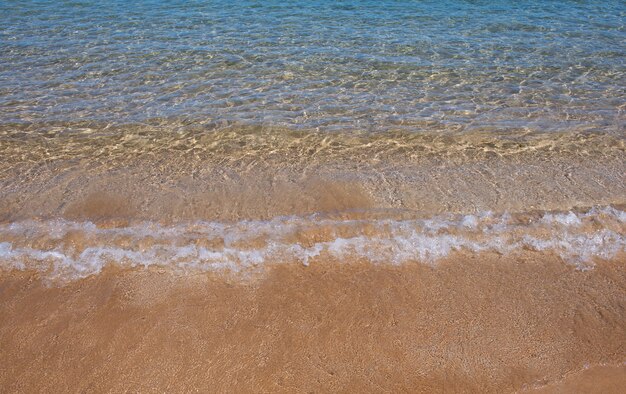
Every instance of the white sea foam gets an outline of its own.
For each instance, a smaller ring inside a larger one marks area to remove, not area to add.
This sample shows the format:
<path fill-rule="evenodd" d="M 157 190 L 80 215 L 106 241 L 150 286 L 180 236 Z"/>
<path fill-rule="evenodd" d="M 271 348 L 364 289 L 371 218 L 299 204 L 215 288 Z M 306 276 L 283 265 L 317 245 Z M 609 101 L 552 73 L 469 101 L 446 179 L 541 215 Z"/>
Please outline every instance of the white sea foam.
<path fill-rule="evenodd" d="M 130 267 L 162 266 L 183 272 L 219 271 L 248 272 L 262 269 L 266 264 L 298 262 L 307 265 L 323 258 L 340 262 L 351 259 L 367 260 L 379 264 L 398 264 L 415 261 L 431 264 L 455 251 L 510 253 L 520 250 L 554 253 L 580 268 L 592 268 L 595 259 L 610 260 L 626 249 L 626 213 L 613 207 L 603 207 L 581 212 L 499 215 L 488 212 L 475 215 L 443 215 L 427 219 L 405 220 L 382 219 L 362 220 L 334 220 L 315 215 L 308 217 L 281 217 L 266 221 L 245 221 L 234 223 L 196 222 L 167 226 L 151 222 L 138 223 L 124 227 L 104 228 L 90 222 L 76 222 L 61 220 L 16 222 L 0 226 L 0 268 L 21 270 L 32 269 L 41 271 L 49 279 L 73 280 L 98 273 L 109 264 Z"/>

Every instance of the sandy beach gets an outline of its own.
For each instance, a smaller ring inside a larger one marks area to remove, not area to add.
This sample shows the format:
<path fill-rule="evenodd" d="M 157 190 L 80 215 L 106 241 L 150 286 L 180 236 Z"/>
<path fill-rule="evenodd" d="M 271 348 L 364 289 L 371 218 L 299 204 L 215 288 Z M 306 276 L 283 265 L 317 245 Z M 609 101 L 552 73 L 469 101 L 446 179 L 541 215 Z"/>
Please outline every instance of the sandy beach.
<path fill-rule="evenodd" d="M 3 269 L 0 279 L 0 386 L 11 392 L 57 391 L 136 392 L 398 392 L 618 392 L 625 379 L 626 307 L 623 194 L 623 143 L 611 137 L 593 137 L 554 146 L 542 140 L 481 148 L 480 136 L 467 137 L 466 149 L 450 150 L 462 141 L 404 137 L 411 148 L 397 150 L 398 139 L 374 138 L 353 142 L 342 135 L 313 153 L 304 150 L 312 134 L 279 140 L 280 134 L 238 134 L 218 133 L 200 143 L 187 134 L 179 138 L 181 144 L 193 144 L 194 154 L 159 150 L 174 143 L 165 140 L 135 141 L 119 147 L 117 138 L 75 140 L 68 152 L 39 138 L 4 142 L 0 254 Z M 433 154 L 411 156 L 418 147 Z M 44 159 L 50 148 L 57 156 Z"/>
<path fill-rule="evenodd" d="M 456 255 L 431 267 L 419 263 L 398 267 L 356 263 L 341 265 L 320 263 L 309 266 L 275 266 L 266 276 L 242 282 L 207 274 L 179 277 L 166 270 L 108 270 L 101 274 L 61 287 L 45 287 L 34 273 L 3 273 L 0 282 L 2 368 L 0 385 L 11 392 L 60 391 L 120 392 L 125 391 L 158 392 L 165 391 L 312 392 L 399 391 L 422 392 L 515 392 L 539 390 L 545 392 L 618 392 L 626 377 L 623 361 L 626 339 L 624 257 L 583 272 L 566 265 L 553 256 L 525 253 L 511 257 L 492 255 Z"/>

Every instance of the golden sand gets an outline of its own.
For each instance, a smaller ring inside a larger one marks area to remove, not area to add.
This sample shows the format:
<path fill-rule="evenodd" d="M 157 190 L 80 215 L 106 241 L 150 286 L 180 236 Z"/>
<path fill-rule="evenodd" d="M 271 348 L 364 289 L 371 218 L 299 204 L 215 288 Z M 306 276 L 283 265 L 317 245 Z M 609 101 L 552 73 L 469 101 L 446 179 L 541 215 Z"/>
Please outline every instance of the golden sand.
<path fill-rule="evenodd" d="M 166 270 L 114 270 L 58 287 L 47 287 L 32 273 L 3 273 L 0 282 L 0 386 L 7 392 L 189 392 L 193 391 L 268 392 L 511 392 L 541 388 L 545 392 L 618 392 L 625 380 L 626 336 L 626 280 L 625 259 L 603 263 L 588 271 L 579 271 L 548 254 L 528 253 L 509 258 L 493 254 L 454 256 L 432 267 L 426 265 L 378 266 L 367 263 L 275 266 L 264 276 L 244 281 L 204 274 L 181 277 Z"/>
<path fill-rule="evenodd" d="M 162 130 L 140 126 L 121 130 L 59 127 L 48 134 L 15 127 L 0 130 L 0 252 L 4 252 L 0 275 L 0 392 L 514 392 L 532 390 L 547 392 L 620 392 L 626 379 L 626 257 L 623 251 L 626 168 L 624 139 L 621 135 L 584 133 L 530 135 L 385 133 L 381 134 L 342 134 L 256 129 L 206 131 L 168 125 Z M 201 240 L 191 230 L 161 241 L 152 235 L 122 234 L 144 223 L 169 230 L 202 220 L 248 231 L 251 220 L 265 219 L 263 238 L 248 237 L 233 253 L 272 246 L 272 220 L 283 215 L 297 215 L 295 230 L 279 240 L 285 248 L 332 242 L 308 267 L 296 261 L 266 261 L 257 276 L 224 276 L 201 269 L 183 273 L 167 268 L 180 262 L 166 248 L 191 246 L 217 252 L 224 250 L 229 234 Z M 383 225 L 373 230 L 366 220 L 419 220 L 453 213 L 482 215 L 490 211 L 500 218 L 512 211 L 520 226 L 504 231 L 476 232 L 459 220 L 432 235 L 479 242 L 474 249 L 461 247 L 443 260 L 415 262 L 420 245 L 401 263 L 365 261 L 368 254 L 329 258 L 333 239 L 364 236 L 358 247 L 381 247 L 386 257 L 411 236 L 410 227 L 400 240 Z M 168 261 L 146 261 L 152 268 L 130 269 L 143 263 L 122 258 L 80 272 L 65 281 L 48 280 L 55 261 L 71 260 L 88 248 L 140 254 L 151 248 L 162 248 Z M 517 243 L 512 254 L 489 246 L 489 236 L 505 236 Z M 576 249 L 573 257 L 587 258 L 582 271 L 566 259 L 569 247 Z M 553 245 L 550 249 L 522 242 L 528 234 Z M 562 217 L 540 224 L 548 211 L 562 212 Z M 362 218 L 366 223 L 349 229 L 342 222 Z M 335 220 L 334 228 L 315 222 L 319 217 Z M 372 234 L 386 242 L 367 244 Z M 579 228 L 566 221 L 585 218 Z M 585 216 L 593 206 L 606 209 Z M 103 235 L 102 229 L 117 229 L 118 233 Z"/>

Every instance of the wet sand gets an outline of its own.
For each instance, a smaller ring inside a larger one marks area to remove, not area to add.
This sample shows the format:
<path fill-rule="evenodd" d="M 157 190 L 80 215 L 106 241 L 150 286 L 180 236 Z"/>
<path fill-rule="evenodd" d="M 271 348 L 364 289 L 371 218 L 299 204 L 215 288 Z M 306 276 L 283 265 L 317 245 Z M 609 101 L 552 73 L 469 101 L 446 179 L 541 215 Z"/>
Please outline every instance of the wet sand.
<path fill-rule="evenodd" d="M 361 263 L 342 264 L 319 262 L 308 267 L 292 264 L 274 266 L 264 275 L 246 280 L 203 274 L 181 277 L 165 269 L 122 270 L 109 267 L 104 273 L 61 286 L 46 286 L 33 272 L 3 272 L 0 281 L 0 366 L 0 384 L 7 392 L 64 391 L 117 392 L 210 391 L 265 392 L 370 392 L 399 391 L 422 392 L 512 392 L 542 388 L 546 392 L 617 392 L 625 377 L 626 335 L 626 260 L 622 254 L 613 261 L 600 263 L 590 271 L 579 271 L 549 253 L 524 252 L 508 257 L 495 254 L 456 254 L 432 267 L 421 263 L 396 266 Z"/>
<path fill-rule="evenodd" d="M 620 366 L 601 366 L 585 368 L 584 370 L 568 374 L 563 379 L 544 386 L 533 391 L 539 393 L 552 393 L 556 394 L 577 393 L 621 393 L 626 385 L 626 367 L 622 365 Z"/>
<path fill-rule="evenodd" d="M 624 247 L 626 178 L 624 137 L 613 134 L 393 134 L 309 133 L 259 129 L 177 131 L 168 124 L 160 131 L 153 128 L 57 130 L 48 134 L 15 128 L 0 130 L 0 320 L 0 387 L 6 392 L 161 392 L 165 391 L 308 392 L 513 392 L 538 389 L 550 392 L 618 392 L 626 376 L 626 259 Z M 245 274 L 228 275 L 213 267 L 230 264 Z"/>

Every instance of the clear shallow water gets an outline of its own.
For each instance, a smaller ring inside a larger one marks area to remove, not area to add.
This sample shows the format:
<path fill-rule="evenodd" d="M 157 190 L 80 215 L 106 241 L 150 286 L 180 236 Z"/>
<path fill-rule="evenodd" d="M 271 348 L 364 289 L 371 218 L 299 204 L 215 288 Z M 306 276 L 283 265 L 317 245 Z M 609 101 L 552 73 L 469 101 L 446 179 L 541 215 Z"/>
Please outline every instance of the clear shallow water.
<path fill-rule="evenodd" d="M 192 272 L 211 270 L 256 271 L 267 263 L 366 260 L 376 263 L 433 262 L 455 254 L 547 252 L 586 269 L 599 260 L 622 259 L 625 248 L 624 223 L 626 92 L 626 7 L 623 2 L 393 2 L 114 2 L 1 2 L 0 11 L 0 269 L 37 269 L 50 278 L 75 279 L 94 274 L 110 264 L 128 267 L 161 265 Z M 120 225 L 107 229 L 108 219 Z"/>
<path fill-rule="evenodd" d="M 0 7 L 0 120 L 4 124 L 65 124 L 73 122 L 120 124 L 184 122 L 219 126 L 232 123 L 328 130 L 385 130 L 389 129 L 465 131 L 477 130 L 556 131 L 586 130 L 623 133 L 626 96 L 625 33 L 626 7 L 622 1 L 591 2 L 501 1 L 410 2 L 382 1 L 205 2 L 29 1 L 3 1 Z"/>

